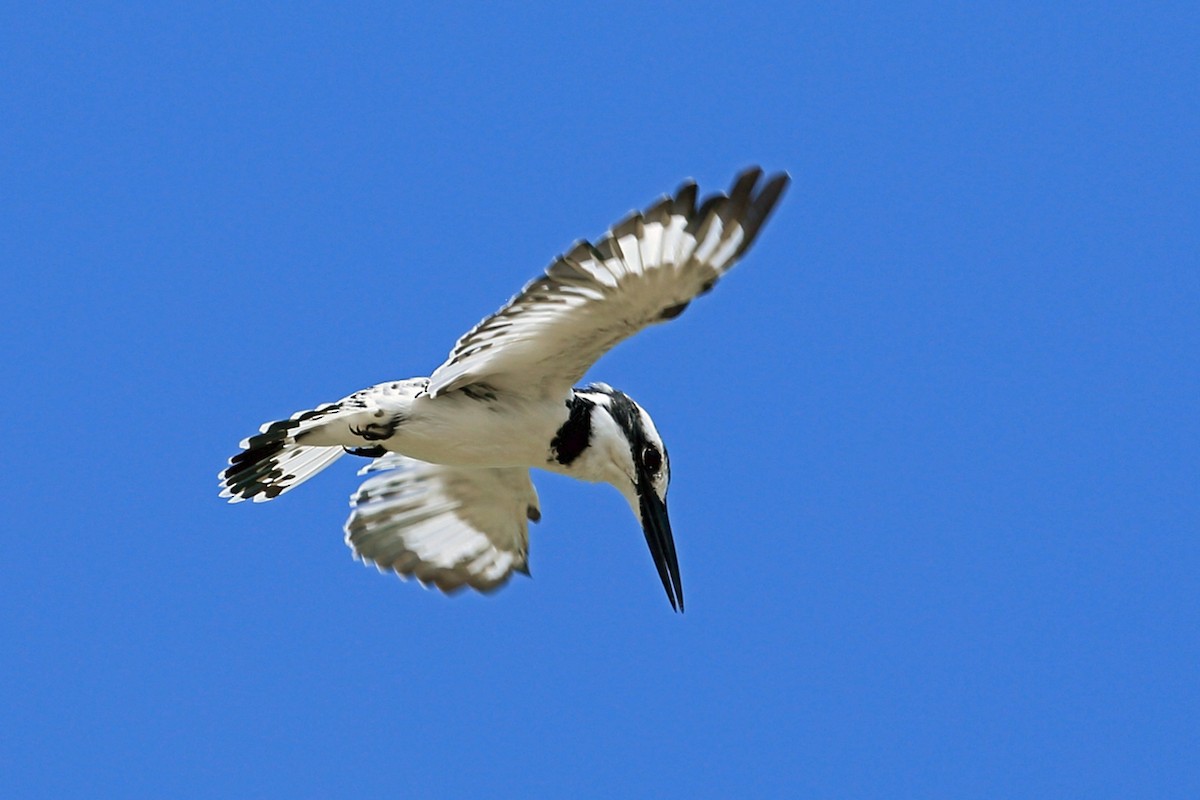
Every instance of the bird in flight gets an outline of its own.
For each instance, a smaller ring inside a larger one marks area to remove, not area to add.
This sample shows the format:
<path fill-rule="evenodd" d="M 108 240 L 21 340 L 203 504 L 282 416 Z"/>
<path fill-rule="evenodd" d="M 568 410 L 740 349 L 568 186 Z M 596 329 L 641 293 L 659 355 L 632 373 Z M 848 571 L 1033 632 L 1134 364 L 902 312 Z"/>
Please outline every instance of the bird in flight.
<path fill-rule="evenodd" d="M 708 292 L 750 247 L 790 181 L 785 172 L 763 179 L 762 169 L 752 167 L 737 176 L 728 194 L 713 194 L 697 205 L 697 186 L 689 181 L 642 212 L 631 213 L 594 244 L 580 240 L 505 305 L 460 338 L 446 361 L 429 376 L 382 383 L 261 427 L 219 473 L 221 496 L 232 502 L 270 500 L 298 486 L 346 454 L 372 459 L 359 473 L 370 475 L 353 496 L 344 538 L 357 558 L 449 592 L 468 586 L 483 592 L 500 588 L 515 570 L 528 575 L 528 523 L 542 517 L 529 470 L 534 467 L 616 487 L 638 517 L 671 608 L 683 611 L 682 583 L 666 503 L 671 468 L 666 448 L 649 414 L 627 395 L 602 383 L 574 388 L 594 362 L 616 344 L 651 325 L 676 318 L 695 297 Z"/>

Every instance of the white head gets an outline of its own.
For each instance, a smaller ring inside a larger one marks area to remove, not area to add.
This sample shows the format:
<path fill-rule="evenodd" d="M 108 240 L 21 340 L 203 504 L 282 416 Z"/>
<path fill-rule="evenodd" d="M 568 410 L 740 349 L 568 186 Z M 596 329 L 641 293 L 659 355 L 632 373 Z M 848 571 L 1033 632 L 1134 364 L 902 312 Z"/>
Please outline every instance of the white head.
<path fill-rule="evenodd" d="M 645 410 L 626 395 L 604 384 L 595 384 L 576 392 L 568 404 L 570 415 L 551 443 L 552 457 L 569 473 L 584 480 L 611 483 L 621 492 L 640 521 L 665 590 L 673 609 L 682 610 L 683 602 L 678 564 L 666 506 L 666 498 L 670 480 L 670 466 L 667 451 L 652 420 Z"/>

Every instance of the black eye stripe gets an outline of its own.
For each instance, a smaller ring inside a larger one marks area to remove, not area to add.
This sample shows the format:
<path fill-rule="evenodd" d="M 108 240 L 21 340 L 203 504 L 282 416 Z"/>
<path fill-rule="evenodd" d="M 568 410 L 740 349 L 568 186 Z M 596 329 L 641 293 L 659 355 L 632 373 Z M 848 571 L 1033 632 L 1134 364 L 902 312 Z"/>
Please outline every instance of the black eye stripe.
<path fill-rule="evenodd" d="M 608 396 L 607 411 L 625 435 L 630 444 L 631 455 L 635 464 L 653 475 L 660 475 L 665 466 L 666 453 L 655 444 L 649 442 L 642 420 L 642 414 L 636 405 L 627 395 L 610 387 L 599 385 L 590 385 L 587 392 Z"/>

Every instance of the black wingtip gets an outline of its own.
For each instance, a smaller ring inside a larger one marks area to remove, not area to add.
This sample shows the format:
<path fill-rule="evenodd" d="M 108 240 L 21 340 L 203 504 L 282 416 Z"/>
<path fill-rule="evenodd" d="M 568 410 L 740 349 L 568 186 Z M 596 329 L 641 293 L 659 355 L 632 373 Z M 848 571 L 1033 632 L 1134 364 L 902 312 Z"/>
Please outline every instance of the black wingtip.
<path fill-rule="evenodd" d="M 776 207 L 791 180 L 790 175 L 785 171 L 772 175 L 750 201 L 749 207 L 745 214 L 744 239 L 738 251 L 738 257 L 744 254 L 754 242 L 759 232 Z"/>
<path fill-rule="evenodd" d="M 786 189 L 791 180 L 790 175 L 785 171 L 773 175 L 763 187 L 754 201 L 754 208 L 760 218 L 764 221 L 773 210 Z"/>
<path fill-rule="evenodd" d="M 756 165 L 746 169 L 737 175 L 728 195 L 731 201 L 747 200 L 750 196 L 754 187 L 762 177 L 763 173 L 762 168 Z"/>
<path fill-rule="evenodd" d="M 671 213 L 674 215 L 681 215 L 686 218 L 691 218 L 695 211 L 695 203 L 697 198 L 698 190 L 697 184 L 692 180 L 687 180 L 678 189 L 673 199 Z"/>

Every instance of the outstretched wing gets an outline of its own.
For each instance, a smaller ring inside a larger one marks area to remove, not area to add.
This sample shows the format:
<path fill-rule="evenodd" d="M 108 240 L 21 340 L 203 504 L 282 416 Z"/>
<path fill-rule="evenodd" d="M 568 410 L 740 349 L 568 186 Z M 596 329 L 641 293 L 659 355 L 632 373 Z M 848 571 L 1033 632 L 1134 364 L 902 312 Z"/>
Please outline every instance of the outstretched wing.
<path fill-rule="evenodd" d="M 693 298 L 708 291 L 749 248 L 790 180 L 786 174 L 775 175 L 756 191 L 763 170 L 754 167 L 739 175 L 728 195 L 713 195 L 696 208 L 696 184 L 689 182 L 642 213 L 635 212 L 614 226 L 595 246 L 583 240 L 553 262 L 543 275 L 530 283 L 504 307 L 459 339 L 447 361 L 433 373 L 427 392 L 432 396 L 478 383 L 525 395 L 557 394 L 572 387 L 601 355 L 642 328 L 677 317 Z"/>
<path fill-rule="evenodd" d="M 538 499 L 527 468 L 460 468 L 433 464 L 390 453 L 366 466 L 359 474 L 374 473 L 351 498 L 352 512 L 345 526 L 346 540 L 357 558 L 449 592 L 467 585 L 481 591 L 491 591 L 505 584 L 514 570 L 527 574 L 528 520 L 540 520 Z"/>

